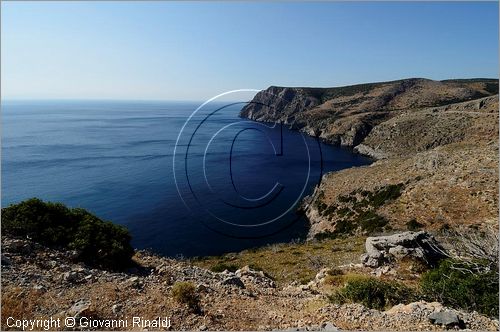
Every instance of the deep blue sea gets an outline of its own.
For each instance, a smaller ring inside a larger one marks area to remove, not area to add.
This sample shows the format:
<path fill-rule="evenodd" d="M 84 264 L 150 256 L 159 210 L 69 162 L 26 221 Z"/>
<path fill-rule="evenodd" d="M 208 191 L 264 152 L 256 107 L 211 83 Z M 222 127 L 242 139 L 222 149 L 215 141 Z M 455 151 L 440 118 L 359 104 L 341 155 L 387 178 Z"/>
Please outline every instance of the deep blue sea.
<path fill-rule="evenodd" d="M 257 123 L 237 117 L 243 104 L 212 104 L 204 106 L 192 115 L 202 103 L 169 102 L 52 101 L 12 101 L 2 103 L 2 147 L 1 182 L 2 207 L 34 196 L 45 200 L 62 202 L 72 207 L 83 207 L 101 218 L 128 227 L 133 237 L 133 245 L 137 248 L 148 248 L 165 255 L 176 256 L 214 255 L 304 237 L 308 223 L 295 211 L 302 197 L 310 194 L 324 172 L 367 164 L 371 161 L 346 149 L 325 145 L 312 138 L 278 125 Z"/>

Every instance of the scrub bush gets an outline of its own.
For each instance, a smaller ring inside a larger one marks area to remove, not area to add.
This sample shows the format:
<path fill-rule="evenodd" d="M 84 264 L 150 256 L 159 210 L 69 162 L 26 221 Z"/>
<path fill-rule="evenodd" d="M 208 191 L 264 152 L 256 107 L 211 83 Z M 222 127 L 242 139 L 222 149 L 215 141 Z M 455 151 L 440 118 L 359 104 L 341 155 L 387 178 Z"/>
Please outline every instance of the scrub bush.
<path fill-rule="evenodd" d="M 78 254 L 77 260 L 82 261 L 93 266 L 112 269 L 121 269 L 132 265 L 131 258 L 134 252 L 130 244 L 131 237 L 127 229 L 121 226 L 102 220 L 83 209 L 79 208 L 71 209 L 60 203 L 44 202 L 36 197 L 2 209 L 1 229 L 3 234 L 14 236 L 30 237 L 33 241 L 53 248 L 62 249 L 76 250 Z"/>

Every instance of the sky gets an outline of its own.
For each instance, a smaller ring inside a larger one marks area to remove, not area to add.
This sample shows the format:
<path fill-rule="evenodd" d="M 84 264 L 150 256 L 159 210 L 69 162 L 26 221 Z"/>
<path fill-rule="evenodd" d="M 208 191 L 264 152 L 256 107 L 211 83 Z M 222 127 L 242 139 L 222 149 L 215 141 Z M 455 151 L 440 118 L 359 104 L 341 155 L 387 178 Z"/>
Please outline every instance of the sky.
<path fill-rule="evenodd" d="M 483 77 L 498 78 L 499 67 L 498 38 L 498 2 L 370 2 L 270 2 L 81 2 L 3 2 L 1 6 L 1 91 L 3 99 L 119 99 L 204 100 L 229 90 L 240 89 L 263 89 L 271 85 L 327 87 L 414 77 L 437 79 Z"/>

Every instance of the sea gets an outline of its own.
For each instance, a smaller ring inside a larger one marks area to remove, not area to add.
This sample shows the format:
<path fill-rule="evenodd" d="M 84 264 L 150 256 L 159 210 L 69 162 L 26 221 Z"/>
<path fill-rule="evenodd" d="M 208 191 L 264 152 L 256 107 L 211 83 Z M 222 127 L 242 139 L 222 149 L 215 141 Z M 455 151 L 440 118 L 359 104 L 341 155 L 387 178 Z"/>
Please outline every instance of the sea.
<path fill-rule="evenodd" d="M 139 249 L 148 249 L 163 255 L 178 257 L 217 255 L 275 243 L 304 239 L 309 225 L 300 211 L 302 199 L 313 193 L 324 173 L 369 164 L 371 160 L 346 148 L 330 146 L 281 124 L 260 123 L 238 117 L 244 102 L 216 102 L 205 104 L 197 102 L 133 101 L 24 100 L 2 101 L 1 118 L 1 203 L 3 207 L 34 197 L 86 209 L 100 218 L 127 227 L 132 235 L 132 245 Z"/>

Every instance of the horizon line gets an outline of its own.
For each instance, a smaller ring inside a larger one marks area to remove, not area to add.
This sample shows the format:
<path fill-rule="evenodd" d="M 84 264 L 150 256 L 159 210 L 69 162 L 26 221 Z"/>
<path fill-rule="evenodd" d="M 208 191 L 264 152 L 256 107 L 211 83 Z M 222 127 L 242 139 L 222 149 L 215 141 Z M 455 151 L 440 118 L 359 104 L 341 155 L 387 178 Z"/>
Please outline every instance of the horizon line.
<path fill-rule="evenodd" d="M 5 97 L 0 97 L 0 103 L 16 101 L 108 101 L 139 102 L 177 102 L 181 103 L 186 102 L 203 102 L 211 98 L 205 99 L 177 99 L 155 98 L 121 98 L 99 97 Z M 306 88 L 323 89 L 348 87 L 367 84 L 388 83 L 406 80 L 418 79 L 429 80 L 438 82 L 442 82 L 458 80 L 500 80 L 500 74 L 499 77 L 476 77 L 458 78 L 436 79 L 421 77 L 409 77 L 392 80 L 370 81 L 364 81 L 359 83 L 339 85 L 321 86 L 289 85 L 283 85 L 271 84 L 266 88 L 258 90 L 263 91 L 271 87 L 296 88 Z"/>

